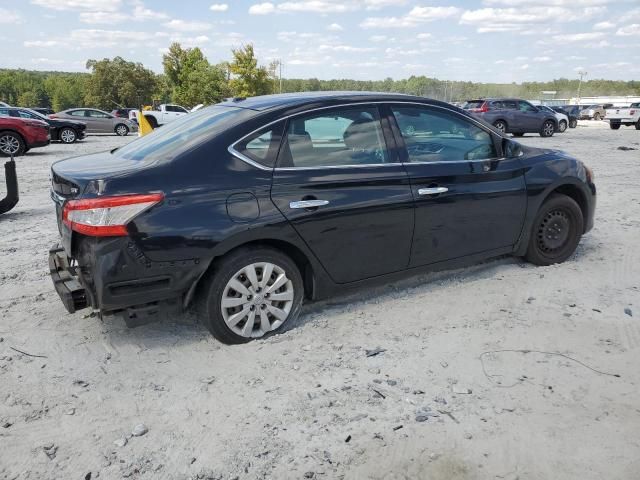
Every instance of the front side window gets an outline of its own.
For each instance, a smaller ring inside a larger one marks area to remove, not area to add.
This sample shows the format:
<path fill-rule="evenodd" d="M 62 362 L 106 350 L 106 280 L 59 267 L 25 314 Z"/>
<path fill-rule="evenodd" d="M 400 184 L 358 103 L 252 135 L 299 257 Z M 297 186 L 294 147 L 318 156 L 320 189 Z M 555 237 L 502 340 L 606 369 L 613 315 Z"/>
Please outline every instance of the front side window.
<path fill-rule="evenodd" d="M 470 121 L 452 113 L 440 110 L 423 107 L 392 106 L 392 111 L 404 140 L 410 162 L 430 163 L 492 159 L 497 157 L 495 148 L 491 134 Z"/>
<path fill-rule="evenodd" d="M 519 104 L 519 110 L 522 112 L 530 113 L 535 112 L 538 110 L 532 105 L 527 102 L 520 101 Z"/>
<path fill-rule="evenodd" d="M 37 119 L 38 118 L 34 115 L 28 112 L 21 110 L 19 111 L 17 111 L 17 112 L 21 118 L 33 119 Z"/>
<path fill-rule="evenodd" d="M 321 167 L 382 164 L 388 161 L 388 153 L 385 144 L 377 107 L 346 107 L 322 111 L 291 118 L 288 123 L 286 134 L 278 165 L 280 167 Z"/>
<path fill-rule="evenodd" d="M 68 115 L 77 116 L 85 116 L 85 110 L 76 110 L 68 112 L 70 114 Z"/>

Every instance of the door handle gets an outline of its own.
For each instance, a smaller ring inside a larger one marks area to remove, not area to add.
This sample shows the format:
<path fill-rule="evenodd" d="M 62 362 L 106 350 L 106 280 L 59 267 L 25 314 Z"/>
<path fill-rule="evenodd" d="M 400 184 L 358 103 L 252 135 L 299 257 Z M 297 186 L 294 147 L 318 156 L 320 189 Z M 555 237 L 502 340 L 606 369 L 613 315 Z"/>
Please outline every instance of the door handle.
<path fill-rule="evenodd" d="M 289 203 L 290 209 L 302 209 L 315 208 L 329 204 L 329 200 L 320 200 L 314 199 L 316 200 L 308 200 L 294 201 Z"/>
<path fill-rule="evenodd" d="M 446 187 L 431 187 L 429 188 L 422 188 L 418 190 L 419 195 L 435 195 L 444 193 L 448 192 L 448 188 Z"/>

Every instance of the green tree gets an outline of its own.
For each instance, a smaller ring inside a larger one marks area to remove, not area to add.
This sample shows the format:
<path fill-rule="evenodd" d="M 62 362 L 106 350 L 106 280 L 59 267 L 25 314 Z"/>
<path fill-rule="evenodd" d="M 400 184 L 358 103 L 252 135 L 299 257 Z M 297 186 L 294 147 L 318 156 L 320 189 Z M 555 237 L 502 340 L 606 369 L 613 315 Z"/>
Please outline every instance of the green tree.
<path fill-rule="evenodd" d="M 116 57 L 112 60 L 106 58 L 100 61 L 92 60 L 87 60 L 87 68 L 93 71 L 86 81 L 84 99 L 86 104 L 95 107 L 105 109 L 111 109 L 119 105 L 127 107 L 151 103 L 153 93 L 156 88 L 156 76 L 152 71 L 147 69 L 140 63 L 129 62 L 120 57 Z"/>
<path fill-rule="evenodd" d="M 239 49 L 232 49 L 233 61 L 229 64 L 229 68 L 232 75 L 230 82 L 230 88 L 234 96 L 245 97 L 268 94 L 272 92 L 273 84 L 267 68 L 258 66 L 258 61 L 255 55 L 253 45 L 249 44 Z"/>
<path fill-rule="evenodd" d="M 40 104 L 40 96 L 36 92 L 32 91 L 26 91 L 21 93 L 18 97 L 17 102 L 17 106 L 27 107 L 31 107 L 36 106 Z"/>

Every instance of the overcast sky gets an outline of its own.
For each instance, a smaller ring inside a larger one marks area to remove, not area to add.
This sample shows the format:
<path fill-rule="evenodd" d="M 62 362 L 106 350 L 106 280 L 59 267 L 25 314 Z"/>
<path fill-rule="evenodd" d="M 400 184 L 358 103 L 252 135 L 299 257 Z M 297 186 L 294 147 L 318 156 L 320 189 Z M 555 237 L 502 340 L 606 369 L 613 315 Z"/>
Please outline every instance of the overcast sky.
<path fill-rule="evenodd" d="M 640 0 L 347 0 L 261 1 L 229 0 L 223 1 L 183 0 L 0 0 L 0 40 L 2 44 L 0 68 L 83 71 L 87 59 L 120 56 L 143 63 L 157 72 L 161 72 L 161 55 L 172 41 L 200 47 L 212 62 L 229 60 L 231 47 L 253 42 L 262 63 L 282 59 L 285 77 L 350 78 L 360 79 L 405 78 L 411 75 L 423 75 L 445 79 L 496 82 L 539 81 L 562 77 L 575 78 L 580 69 L 586 70 L 589 78 L 640 79 Z"/>

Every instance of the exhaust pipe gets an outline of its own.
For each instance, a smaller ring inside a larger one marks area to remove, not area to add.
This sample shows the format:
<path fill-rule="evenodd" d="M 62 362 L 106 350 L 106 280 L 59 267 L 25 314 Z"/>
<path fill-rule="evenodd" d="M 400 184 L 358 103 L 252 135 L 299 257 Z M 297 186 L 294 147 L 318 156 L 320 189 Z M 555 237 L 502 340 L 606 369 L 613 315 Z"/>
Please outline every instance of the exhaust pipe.
<path fill-rule="evenodd" d="M 16 165 L 12 155 L 10 160 L 6 162 L 4 166 L 5 170 L 5 177 L 7 189 L 7 194 L 0 202 L 0 214 L 6 213 L 15 207 L 19 200 L 18 185 L 16 171 Z"/>

